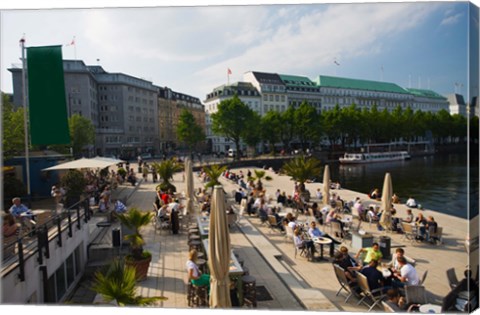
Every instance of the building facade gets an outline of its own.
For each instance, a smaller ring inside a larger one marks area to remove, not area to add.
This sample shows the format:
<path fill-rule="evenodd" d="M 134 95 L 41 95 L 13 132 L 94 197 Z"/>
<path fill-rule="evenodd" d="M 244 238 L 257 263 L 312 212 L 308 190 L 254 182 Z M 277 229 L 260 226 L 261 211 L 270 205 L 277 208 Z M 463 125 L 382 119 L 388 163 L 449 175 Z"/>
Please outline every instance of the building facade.
<path fill-rule="evenodd" d="M 233 141 L 227 138 L 213 134 L 211 126 L 212 124 L 211 115 L 218 111 L 218 105 L 224 100 L 232 98 L 236 94 L 238 95 L 239 99 L 251 109 L 261 115 L 263 115 L 264 111 L 260 93 L 254 85 L 248 82 L 237 82 L 230 85 L 223 85 L 216 88 L 210 93 L 209 93 L 204 101 L 205 107 L 206 136 L 207 138 L 208 146 L 207 150 L 215 153 L 224 154 L 230 149 L 236 149 Z M 245 151 L 246 147 L 242 142 L 240 150 Z"/>
<path fill-rule="evenodd" d="M 85 150 L 84 155 L 95 155 L 108 156 L 113 155 L 124 158 L 132 158 L 143 152 L 155 152 L 158 148 L 159 140 L 158 123 L 154 118 L 158 116 L 157 95 L 157 90 L 151 82 L 121 73 L 108 73 L 100 66 L 87 66 L 82 60 L 63 60 L 67 109 L 69 117 L 73 115 L 78 114 L 90 120 L 95 128 L 95 144 Z M 15 105 L 21 105 L 23 101 L 21 72 L 21 68 L 11 68 L 14 91 L 13 101 Z"/>

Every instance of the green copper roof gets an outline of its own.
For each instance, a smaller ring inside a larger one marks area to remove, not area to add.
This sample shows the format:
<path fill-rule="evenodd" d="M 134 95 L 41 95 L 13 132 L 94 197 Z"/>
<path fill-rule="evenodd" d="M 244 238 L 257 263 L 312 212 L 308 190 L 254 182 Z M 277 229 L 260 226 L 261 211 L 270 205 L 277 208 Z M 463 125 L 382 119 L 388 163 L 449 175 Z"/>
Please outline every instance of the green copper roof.
<path fill-rule="evenodd" d="M 287 86 L 306 87 L 316 87 L 316 83 L 312 81 L 308 78 L 303 76 L 285 75 L 281 74 L 279 75 L 281 79 Z"/>
<path fill-rule="evenodd" d="M 366 90 L 384 92 L 397 93 L 404 94 L 408 94 L 409 92 L 397 85 L 393 83 L 354 79 L 328 76 L 319 75 L 316 80 L 316 84 L 321 87 L 327 87 L 342 88 L 351 89 Z"/>
<path fill-rule="evenodd" d="M 441 99 L 446 99 L 446 98 L 439 94 L 431 90 L 430 90 L 407 88 L 406 90 L 412 94 L 416 96 L 432 98 Z"/>

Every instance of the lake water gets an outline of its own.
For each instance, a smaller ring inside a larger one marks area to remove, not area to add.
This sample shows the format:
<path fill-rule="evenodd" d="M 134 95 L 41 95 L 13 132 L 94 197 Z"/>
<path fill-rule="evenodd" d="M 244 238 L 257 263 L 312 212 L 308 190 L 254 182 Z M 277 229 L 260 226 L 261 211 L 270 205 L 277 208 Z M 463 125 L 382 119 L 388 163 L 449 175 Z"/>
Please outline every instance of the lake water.
<path fill-rule="evenodd" d="M 474 156 L 477 160 L 475 167 L 470 169 L 470 201 L 468 200 L 467 177 L 468 170 L 467 163 L 467 154 L 461 154 L 455 153 L 413 158 L 405 161 L 382 163 L 376 163 L 360 165 L 348 165 L 332 164 L 330 168 L 332 181 L 338 181 L 347 189 L 367 193 L 376 186 L 381 191 L 383 184 L 385 173 L 390 172 L 392 178 L 393 190 L 405 203 L 408 196 L 412 196 L 424 208 L 464 218 L 468 217 L 468 206 L 470 202 L 470 217 L 478 215 L 479 183 L 478 155 Z"/>

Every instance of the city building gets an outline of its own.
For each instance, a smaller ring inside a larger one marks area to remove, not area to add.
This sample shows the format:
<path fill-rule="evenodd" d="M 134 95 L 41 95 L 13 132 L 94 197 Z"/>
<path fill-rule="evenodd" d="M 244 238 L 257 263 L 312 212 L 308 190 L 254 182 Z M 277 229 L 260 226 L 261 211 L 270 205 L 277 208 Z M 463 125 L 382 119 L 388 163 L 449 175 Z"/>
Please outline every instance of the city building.
<path fill-rule="evenodd" d="M 125 158 L 131 158 L 142 152 L 155 152 L 158 148 L 159 138 L 157 118 L 157 90 L 151 82 L 121 73 L 109 73 L 100 66 L 87 66 L 82 60 L 64 60 L 64 76 L 67 101 L 67 109 L 69 116 L 77 114 L 89 119 L 95 128 L 95 144 L 85 150 L 85 155 L 115 156 Z M 12 74 L 13 86 L 13 103 L 18 106 L 22 105 L 23 100 L 21 68 L 14 67 L 9 69 Z"/>
<path fill-rule="evenodd" d="M 450 114 L 459 114 L 463 116 L 467 117 L 467 110 L 465 102 L 463 96 L 455 93 L 456 94 L 451 94 L 447 96 L 447 97 L 449 104 L 449 110 Z"/>
<path fill-rule="evenodd" d="M 210 114 L 216 112 L 217 106 L 222 100 L 230 98 L 236 92 L 241 100 L 261 116 L 272 110 L 279 112 L 285 111 L 289 106 L 298 107 L 304 101 L 315 107 L 318 113 L 332 109 L 337 105 L 344 107 L 354 104 L 361 109 L 365 108 L 369 109 L 375 105 L 379 111 L 386 109 L 392 112 L 398 105 L 405 109 L 410 106 L 414 111 L 419 110 L 433 112 L 437 112 L 443 109 L 449 111 L 449 100 L 434 91 L 422 89 L 403 88 L 394 83 L 319 75 L 313 80 L 303 76 L 249 71 L 244 74 L 243 81 L 218 87 L 208 94 L 205 101 L 207 138 L 211 145 L 213 152 L 226 153 L 234 144 L 231 140 L 212 134 Z"/>
<path fill-rule="evenodd" d="M 251 109 L 261 115 L 266 112 L 263 106 L 260 94 L 256 87 L 252 84 L 247 82 L 236 82 L 229 85 L 223 85 L 216 88 L 210 93 L 206 97 L 204 101 L 205 107 L 205 114 L 207 145 L 207 150 L 211 150 L 212 152 L 225 154 L 230 149 L 236 149 L 234 142 L 227 138 L 213 134 L 211 126 L 212 122 L 211 118 L 211 114 L 215 113 L 218 109 L 218 104 L 224 100 L 232 98 L 234 94 L 238 95 L 239 99 Z M 242 143 L 240 148 L 242 151 L 246 149 L 246 145 Z M 276 106 L 272 104 L 268 104 L 268 106 Z"/>
<path fill-rule="evenodd" d="M 205 116 L 205 110 L 204 106 L 198 98 L 174 91 L 166 87 L 158 87 L 158 122 L 161 142 L 160 143 L 160 149 L 163 151 L 168 151 L 179 148 L 183 145 L 178 138 L 176 131 L 181 113 L 184 109 L 188 110 L 194 117 L 197 124 L 204 130 L 206 129 Z M 197 150 L 203 150 L 204 148 L 203 144 L 199 144 Z"/>

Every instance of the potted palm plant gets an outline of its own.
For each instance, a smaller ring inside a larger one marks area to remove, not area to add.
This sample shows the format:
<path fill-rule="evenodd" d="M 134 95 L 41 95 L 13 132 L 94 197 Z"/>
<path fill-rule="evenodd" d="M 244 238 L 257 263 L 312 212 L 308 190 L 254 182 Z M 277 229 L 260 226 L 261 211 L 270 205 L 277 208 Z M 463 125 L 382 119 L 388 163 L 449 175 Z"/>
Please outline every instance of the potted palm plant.
<path fill-rule="evenodd" d="M 207 184 L 206 182 L 205 188 L 212 188 L 212 192 L 213 191 L 213 187 L 217 185 L 222 185 L 219 181 L 219 177 L 226 171 L 227 167 L 228 166 L 221 166 L 217 164 L 213 164 L 210 166 L 205 166 L 204 170 L 208 179 Z"/>
<path fill-rule="evenodd" d="M 157 187 L 164 191 L 172 190 L 172 192 L 176 192 L 176 188 L 170 181 L 172 180 L 175 173 L 183 170 L 183 164 L 179 163 L 176 159 L 172 158 L 161 162 L 161 163 L 154 162 L 152 165 L 155 169 L 157 173 L 160 177 L 162 181 Z"/>
<path fill-rule="evenodd" d="M 247 179 L 250 181 L 257 181 L 255 188 L 258 193 L 262 192 L 263 190 L 263 186 L 262 179 L 267 180 L 265 181 L 270 181 L 273 179 L 269 176 L 265 174 L 267 173 L 263 170 L 254 170 L 254 176 L 253 176 Z"/>
<path fill-rule="evenodd" d="M 115 259 L 111 263 L 95 273 L 93 283 L 92 289 L 100 295 L 104 303 L 114 303 L 120 306 L 140 306 L 151 305 L 159 301 L 165 300 L 168 298 L 162 296 L 152 297 L 145 297 L 137 295 L 136 270 L 119 259 Z"/>
<path fill-rule="evenodd" d="M 306 190 L 305 185 L 306 182 L 319 175 L 321 171 L 320 161 L 312 157 L 307 158 L 303 156 L 299 156 L 285 163 L 282 167 L 282 172 L 291 177 L 291 179 L 297 181 L 299 184 L 299 193 L 300 197 L 303 197 L 305 201 L 309 201 L 310 195 L 308 191 Z"/>
<path fill-rule="evenodd" d="M 143 236 L 140 232 L 141 228 L 149 224 L 151 221 L 153 213 L 149 211 L 141 211 L 137 208 L 133 207 L 126 213 L 122 213 L 117 216 L 122 225 L 123 225 L 132 232 L 125 235 L 125 239 L 129 242 L 130 248 L 130 253 L 125 258 L 125 264 L 136 267 L 136 276 L 137 280 L 142 280 L 146 278 L 151 259 L 151 253 L 143 250 L 143 246 L 145 243 Z"/>

